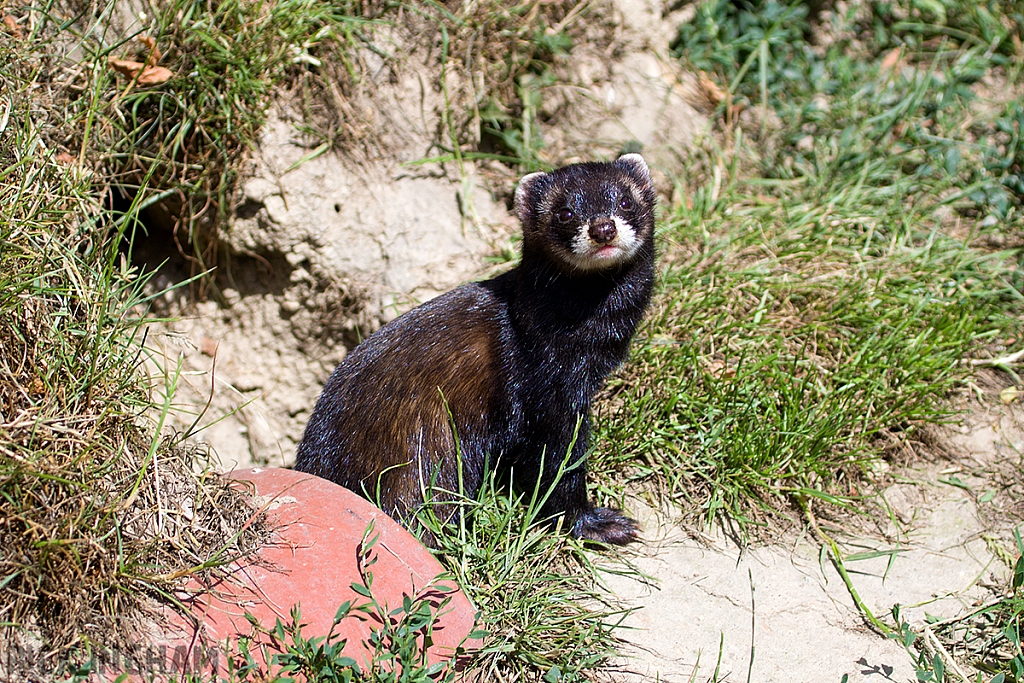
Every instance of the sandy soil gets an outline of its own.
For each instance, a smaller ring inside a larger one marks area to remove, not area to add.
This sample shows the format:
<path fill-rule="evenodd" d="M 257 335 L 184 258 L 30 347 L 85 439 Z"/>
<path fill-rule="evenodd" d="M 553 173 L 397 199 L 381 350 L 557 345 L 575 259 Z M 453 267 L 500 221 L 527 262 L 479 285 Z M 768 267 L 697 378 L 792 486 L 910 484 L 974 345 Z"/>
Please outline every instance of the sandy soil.
<path fill-rule="evenodd" d="M 896 639 L 886 638 L 869 628 L 835 567 L 809 530 L 769 546 L 741 548 L 721 533 L 696 539 L 649 509 L 642 516 L 648 539 L 633 561 L 651 580 L 645 583 L 615 574 L 606 579 L 610 589 L 636 611 L 625 620 L 624 640 L 629 644 L 619 664 L 619 680 L 708 681 L 719 666 L 719 681 L 801 682 L 848 681 L 917 681 L 912 658 Z M 935 429 L 930 439 L 942 457 L 891 472 L 893 483 L 882 493 L 895 521 L 873 534 L 823 525 L 848 558 L 877 551 L 883 555 L 846 562 L 853 586 L 870 610 L 889 624 L 893 605 L 902 606 L 902 618 L 918 632 L 929 622 L 954 618 L 998 595 L 1009 586 L 1010 568 L 996 551 L 1001 548 L 1016 556 L 1011 532 L 1019 524 L 1018 497 L 1012 488 L 1022 464 L 1024 413 L 1014 405 L 1002 406 L 997 393 L 1010 379 L 986 372 L 977 381 L 982 400 L 972 400 L 959 424 Z M 964 666 L 972 681 L 975 672 Z"/>

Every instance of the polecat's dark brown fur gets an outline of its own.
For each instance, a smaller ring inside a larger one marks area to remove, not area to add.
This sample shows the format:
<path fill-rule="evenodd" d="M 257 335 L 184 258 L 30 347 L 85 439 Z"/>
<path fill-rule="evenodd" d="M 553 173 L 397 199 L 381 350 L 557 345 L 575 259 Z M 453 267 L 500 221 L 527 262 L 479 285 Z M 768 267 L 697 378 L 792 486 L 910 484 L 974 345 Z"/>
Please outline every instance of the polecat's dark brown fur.
<path fill-rule="evenodd" d="M 463 489 L 468 496 L 479 491 L 487 459 L 510 476 L 517 491 L 532 491 L 539 480 L 543 494 L 562 467 L 569 466 L 541 511 L 547 515 L 564 514 L 564 525 L 578 538 L 620 544 L 636 539 L 636 523 L 615 509 L 591 506 L 585 486 L 591 400 L 608 374 L 623 361 L 636 328 L 648 304 L 653 286 L 655 193 L 647 165 L 639 154 L 628 154 L 611 163 L 584 163 L 523 177 L 515 195 L 515 210 L 524 227 L 521 264 L 492 280 L 465 285 L 432 300 L 389 323 L 352 351 L 330 377 L 317 403 L 298 450 L 296 469 L 324 477 L 379 501 L 384 510 L 408 526 L 429 485 L 436 491 L 459 491 L 458 459 L 451 424 L 455 427 L 461 453 Z"/>

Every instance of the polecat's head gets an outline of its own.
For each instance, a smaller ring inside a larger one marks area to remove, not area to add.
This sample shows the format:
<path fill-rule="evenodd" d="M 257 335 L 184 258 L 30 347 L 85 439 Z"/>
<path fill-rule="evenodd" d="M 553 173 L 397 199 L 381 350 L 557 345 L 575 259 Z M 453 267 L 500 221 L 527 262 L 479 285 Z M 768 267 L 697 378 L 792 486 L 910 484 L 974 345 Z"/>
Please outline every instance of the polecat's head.
<path fill-rule="evenodd" d="M 656 197 L 647 163 L 639 154 L 627 154 L 610 163 L 581 163 L 560 168 L 548 173 L 533 173 L 522 178 L 515 194 L 515 210 L 523 225 L 524 248 L 542 248 L 568 272 L 590 272 L 619 267 L 634 260 L 642 249 L 651 249 Z"/>

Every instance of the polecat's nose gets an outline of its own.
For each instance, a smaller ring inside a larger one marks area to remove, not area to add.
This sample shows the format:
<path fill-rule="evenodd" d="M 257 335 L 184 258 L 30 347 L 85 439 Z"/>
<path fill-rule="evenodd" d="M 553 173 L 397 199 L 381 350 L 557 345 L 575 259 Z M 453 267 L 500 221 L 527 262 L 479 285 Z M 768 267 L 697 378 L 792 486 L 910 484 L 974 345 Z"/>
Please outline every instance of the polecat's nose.
<path fill-rule="evenodd" d="M 610 218 L 598 218 L 592 221 L 589 228 L 589 235 L 592 240 L 599 244 L 606 244 L 614 240 L 617 235 L 617 230 L 614 221 Z"/>

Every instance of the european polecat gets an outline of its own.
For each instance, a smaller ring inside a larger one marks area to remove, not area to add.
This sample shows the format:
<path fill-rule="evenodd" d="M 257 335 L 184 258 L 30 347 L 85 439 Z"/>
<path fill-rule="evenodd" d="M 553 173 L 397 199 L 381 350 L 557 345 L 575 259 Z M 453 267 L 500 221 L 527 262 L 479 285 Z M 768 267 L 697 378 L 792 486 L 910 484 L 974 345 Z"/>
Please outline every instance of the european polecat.
<path fill-rule="evenodd" d="M 647 164 L 639 154 L 627 154 L 610 163 L 583 163 L 522 177 L 515 194 L 515 209 L 523 228 L 521 264 L 491 280 L 464 285 L 416 308 L 386 325 L 353 350 L 334 371 L 317 403 L 298 449 L 296 469 L 322 476 L 370 498 L 403 524 L 410 525 L 428 487 L 439 497 L 460 487 L 469 496 L 479 491 L 487 459 L 510 477 L 515 490 L 546 492 L 561 467 L 566 469 L 541 510 L 546 516 L 564 515 L 564 526 L 577 538 L 622 545 L 636 538 L 637 524 L 618 510 L 591 505 L 585 484 L 591 400 L 608 374 L 626 358 L 629 343 L 648 304 L 653 286 L 655 193 Z"/>

